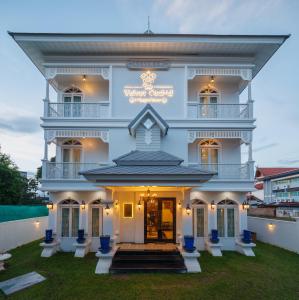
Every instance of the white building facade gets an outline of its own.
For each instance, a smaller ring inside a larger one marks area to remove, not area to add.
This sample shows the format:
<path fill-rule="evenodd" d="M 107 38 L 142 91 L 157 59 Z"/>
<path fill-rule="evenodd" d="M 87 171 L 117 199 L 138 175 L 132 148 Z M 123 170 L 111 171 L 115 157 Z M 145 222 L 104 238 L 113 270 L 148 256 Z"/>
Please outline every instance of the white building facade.
<path fill-rule="evenodd" d="M 252 80 L 268 60 L 289 36 L 239 36 L 152 34 L 47 34 L 9 33 L 42 73 L 46 80 L 46 88 L 42 121 L 45 143 L 42 165 L 42 189 L 48 192 L 53 205 L 49 217 L 49 226 L 60 240 L 60 246 L 63 251 L 73 251 L 78 229 L 84 229 L 87 238 L 91 240 L 91 251 L 98 251 L 100 235 L 111 235 L 117 243 L 178 242 L 183 235 L 194 235 L 197 249 L 203 250 L 212 230 L 217 228 L 223 250 L 236 250 L 236 241 L 247 227 L 247 213 L 243 206 L 247 192 L 254 190 L 254 163 L 252 155 L 252 136 L 255 125 L 251 87 Z M 57 92 L 57 99 L 49 99 L 49 85 Z M 55 159 L 48 156 L 49 145 L 55 146 Z M 240 102 L 240 94 L 246 88 L 248 92 L 246 101 Z M 243 155 L 243 146 L 247 152 Z"/>

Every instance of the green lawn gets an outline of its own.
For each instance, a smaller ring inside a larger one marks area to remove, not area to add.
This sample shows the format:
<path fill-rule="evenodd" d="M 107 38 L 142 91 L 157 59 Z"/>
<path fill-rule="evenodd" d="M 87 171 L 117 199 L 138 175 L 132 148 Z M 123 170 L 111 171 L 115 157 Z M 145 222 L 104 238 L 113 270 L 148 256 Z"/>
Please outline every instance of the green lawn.
<path fill-rule="evenodd" d="M 98 299 L 159 299 L 163 300 L 170 299 L 258 299 L 299 299 L 299 255 L 262 243 L 257 243 L 256 257 L 246 257 L 234 252 L 225 252 L 223 257 L 215 258 L 204 252 L 200 259 L 202 274 L 151 274 L 117 275 L 94 275 L 97 260 L 92 252 L 84 259 L 74 258 L 72 253 L 59 253 L 50 258 L 40 258 L 41 250 L 37 241 L 11 251 L 14 257 L 10 260 L 8 270 L 0 273 L 0 281 L 8 279 L 28 272 L 35 271 L 46 277 L 46 281 L 10 296 L 9 299 Z M 6 299 L 4 294 L 0 292 L 0 299 Z"/>

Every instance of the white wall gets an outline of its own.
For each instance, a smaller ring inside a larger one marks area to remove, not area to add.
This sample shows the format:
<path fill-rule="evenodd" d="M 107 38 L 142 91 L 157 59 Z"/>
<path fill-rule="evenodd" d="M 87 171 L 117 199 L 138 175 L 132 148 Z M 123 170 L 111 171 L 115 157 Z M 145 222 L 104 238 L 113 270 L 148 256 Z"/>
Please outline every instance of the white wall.
<path fill-rule="evenodd" d="M 140 76 L 144 71 L 135 71 L 129 70 L 125 67 L 114 67 L 112 76 L 113 80 L 112 97 L 112 116 L 118 118 L 134 118 L 146 104 L 144 103 L 129 103 L 129 98 L 124 95 L 123 89 L 126 85 L 135 86 L 142 86 L 142 81 Z M 183 66 L 180 68 L 171 68 L 167 71 L 154 71 L 158 75 L 153 85 L 171 85 L 174 89 L 174 93 L 173 97 L 169 98 L 167 103 L 153 103 L 152 105 L 163 118 L 170 119 L 177 118 L 179 119 L 184 117 L 184 77 L 185 75 Z"/>
<path fill-rule="evenodd" d="M 263 242 L 271 244 L 292 251 L 299 253 L 299 219 L 297 219 L 297 222 L 280 220 L 271 219 L 254 217 L 248 217 L 248 228 L 249 230 L 257 233 L 257 239 Z"/>
<path fill-rule="evenodd" d="M 0 252 L 4 252 L 15 248 L 41 238 L 45 236 L 45 231 L 48 227 L 48 215 L 43 217 L 38 217 L 32 218 L 13 221 L 4 222 L 0 223 Z"/>

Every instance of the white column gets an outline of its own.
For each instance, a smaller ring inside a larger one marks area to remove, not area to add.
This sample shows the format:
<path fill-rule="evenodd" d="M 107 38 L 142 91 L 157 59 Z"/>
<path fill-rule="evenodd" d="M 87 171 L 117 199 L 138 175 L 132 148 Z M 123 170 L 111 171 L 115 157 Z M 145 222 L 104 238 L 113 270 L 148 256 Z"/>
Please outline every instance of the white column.
<path fill-rule="evenodd" d="M 43 99 L 44 103 L 44 117 L 48 117 L 48 113 L 49 99 L 49 83 L 50 82 L 46 81 L 46 90 L 45 99 Z"/>
<path fill-rule="evenodd" d="M 253 117 L 253 102 L 254 102 L 252 98 L 252 94 L 251 79 L 248 83 L 248 116 L 251 120 Z"/>
<path fill-rule="evenodd" d="M 106 189 L 106 198 L 103 202 L 104 205 L 103 210 L 103 234 L 106 235 L 110 235 L 110 236 L 112 239 L 114 234 L 113 229 L 113 206 L 112 191 L 108 189 Z M 109 208 L 109 213 L 107 213 L 106 208 L 105 210 L 106 204 L 108 204 Z"/>
<path fill-rule="evenodd" d="M 187 118 L 188 110 L 188 68 L 189 67 L 185 66 L 184 71 L 184 117 Z"/>
<path fill-rule="evenodd" d="M 190 190 L 185 190 L 183 193 L 182 213 L 182 236 L 187 235 L 193 235 L 192 220 L 192 213 L 190 197 Z M 188 215 L 186 211 L 186 207 L 189 205 L 190 207 L 190 214 Z"/>
<path fill-rule="evenodd" d="M 112 101 L 113 103 L 112 94 L 112 90 L 113 86 L 112 81 L 113 78 L 112 73 L 112 67 L 110 64 L 109 69 L 109 115 L 111 118 L 112 114 Z"/>
<path fill-rule="evenodd" d="M 42 160 L 42 179 L 46 179 L 47 170 L 48 154 L 48 144 L 45 136 L 44 138 L 44 156 Z"/>

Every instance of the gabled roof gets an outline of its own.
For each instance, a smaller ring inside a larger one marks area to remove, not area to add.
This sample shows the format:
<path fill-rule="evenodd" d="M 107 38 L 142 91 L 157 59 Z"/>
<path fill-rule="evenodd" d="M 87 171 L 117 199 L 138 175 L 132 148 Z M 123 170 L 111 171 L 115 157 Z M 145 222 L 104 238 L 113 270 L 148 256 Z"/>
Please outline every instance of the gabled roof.
<path fill-rule="evenodd" d="M 218 58 L 222 60 L 228 59 L 232 63 L 244 63 L 252 65 L 254 77 L 274 54 L 290 35 L 224 35 L 202 34 L 131 34 L 109 33 L 36 33 L 8 32 L 41 72 L 45 76 L 45 67 L 53 58 L 61 56 L 77 56 L 92 55 L 93 57 L 100 56 L 125 56 L 136 57 L 144 55 L 154 57 L 169 56 L 190 57 L 202 62 L 207 57 Z"/>
<path fill-rule="evenodd" d="M 278 167 L 274 168 L 258 168 L 256 169 L 255 178 L 258 179 L 262 180 L 263 179 L 266 177 L 274 176 L 284 174 L 282 173 L 287 173 L 287 172 L 299 170 L 299 168 L 293 167 L 292 168 L 288 167 L 289 168 L 281 167 Z"/>
<path fill-rule="evenodd" d="M 138 166 L 136 165 L 143 166 L 151 166 L 155 165 L 164 166 L 169 166 L 171 165 L 176 166 L 180 165 L 183 161 L 183 159 L 181 159 L 173 155 L 163 151 L 142 151 L 134 150 L 136 151 L 132 151 L 113 160 L 118 166 L 131 166 L 133 165 Z"/>
<path fill-rule="evenodd" d="M 103 186 L 109 185 L 111 186 L 130 185 L 148 185 L 171 186 L 197 186 L 201 183 L 209 180 L 215 173 L 185 166 L 180 166 L 183 160 L 163 151 L 133 151 L 114 160 L 116 165 L 80 172 L 80 174 L 84 176 L 89 180 Z"/>
<path fill-rule="evenodd" d="M 136 130 L 141 123 L 145 121 L 147 117 L 149 117 L 153 118 L 156 123 L 159 127 L 163 136 L 165 136 L 167 133 L 169 127 L 167 123 L 166 122 L 150 104 L 147 104 L 137 115 L 129 124 L 128 127 L 129 131 L 132 136 L 135 136 L 136 132 Z"/>

